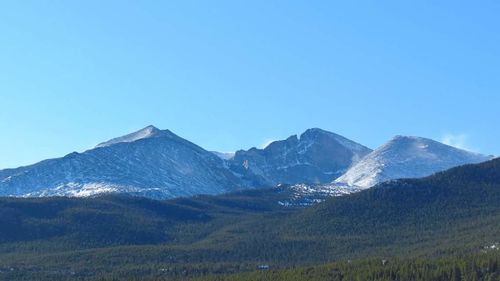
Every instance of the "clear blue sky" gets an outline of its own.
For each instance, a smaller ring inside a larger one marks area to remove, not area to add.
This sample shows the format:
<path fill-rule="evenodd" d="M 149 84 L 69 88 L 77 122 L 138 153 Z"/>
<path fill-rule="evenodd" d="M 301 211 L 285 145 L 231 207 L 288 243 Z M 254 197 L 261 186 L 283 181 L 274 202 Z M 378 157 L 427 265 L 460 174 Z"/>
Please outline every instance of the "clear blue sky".
<path fill-rule="evenodd" d="M 38 1 L 1 1 L 0 13 L 0 168 L 13 167 L 90 148 L 100 142 L 152 124 L 163 129 L 168 129 L 210 150 L 230 151 L 262 145 L 268 141 L 299 133 L 310 127 L 318 127 L 336 132 L 373 148 L 397 134 L 423 136 L 446 141 L 484 153 L 500 155 L 500 1 L 336 1 L 193 1 Z"/>

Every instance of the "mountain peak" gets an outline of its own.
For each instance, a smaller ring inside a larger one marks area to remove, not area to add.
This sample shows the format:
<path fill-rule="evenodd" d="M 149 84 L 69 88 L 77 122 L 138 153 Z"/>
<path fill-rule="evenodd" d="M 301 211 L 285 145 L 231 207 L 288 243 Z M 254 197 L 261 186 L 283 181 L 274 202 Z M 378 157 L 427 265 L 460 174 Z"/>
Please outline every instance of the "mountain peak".
<path fill-rule="evenodd" d="M 372 151 L 370 149 L 339 135 L 317 128 L 305 130 L 300 136 L 293 135 L 283 140 L 274 141 L 263 149 L 252 148 L 248 151 L 240 150 L 230 160 L 230 168 L 234 171 L 250 178 L 255 179 L 269 185 L 275 185 L 281 183 L 291 184 L 300 183 L 324 183 L 332 181 L 360 159 Z"/>
<path fill-rule="evenodd" d="M 485 161 L 491 159 L 491 157 L 467 151 L 447 145 L 431 139 L 421 137 L 397 135 L 375 150 L 353 166 L 343 175 L 334 182 L 365 188 L 367 188 L 381 182 L 393 179 L 422 177 L 457 166 Z"/>
<path fill-rule="evenodd" d="M 397 135 L 393 137 L 388 143 L 393 142 L 403 141 L 412 142 L 418 141 L 423 142 L 428 142 L 437 143 L 441 144 L 441 143 L 435 140 L 428 138 L 417 136 L 401 135 Z"/>
<path fill-rule="evenodd" d="M 123 193 L 144 196 L 152 198 L 167 198 L 205 194 L 215 194 L 234 190 L 241 187 L 245 184 L 235 175 L 228 170 L 224 162 L 208 151 L 176 135 L 168 130 L 160 130 L 153 126 L 149 126 L 134 132 L 99 144 L 96 149 L 90 149 L 81 153 L 71 153 L 64 157 L 47 160 L 28 166 L 5 171 L 0 169 L 0 196 L 24 196 L 28 197 L 47 196 L 90 196 L 107 193 Z"/>
<path fill-rule="evenodd" d="M 391 141 L 406 140 L 414 140 L 423 139 L 425 138 L 413 136 L 399 135 L 397 135 L 395 136 L 391 139 Z"/>
<path fill-rule="evenodd" d="M 326 139 L 333 140 L 346 148 L 357 152 L 361 152 L 366 154 L 372 151 L 368 148 L 362 145 L 344 137 L 338 134 L 325 130 L 318 128 L 310 128 L 300 135 L 300 141 L 303 142 L 316 141 L 320 139 Z"/>
<path fill-rule="evenodd" d="M 414 136 L 396 135 L 394 137 L 384 144 L 383 144 L 381 148 L 385 148 L 404 147 L 409 146 L 424 147 L 430 144 L 431 145 L 439 145 L 437 146 L 443 145 L 444 147 L 444 144 L 438 142 L 427 138 Z"/>
<path fill-rule="evenodd" d="M 160 131 L 160 129 L 159 129 L 153 125 L 149 125 L 144 128 L 140 130 L 143 130 L 156 131 Z"/>
<path fill-rule="evenodd" d="M 339 135 L 329 131 L 318 128 L 310 128 L 305 131 L 300 135 L 300 139 L 310 139 L 319 137 L 324 136 L 335 137 L 339 137 L 343 138 L 343 137 Z"/>
<path fill-rule="evenodd" d="M 144 128 L 129 134 L 120 137 L 114 138 L 105 142 L 99 144 L 95 147 L 104 147 L 119 143 L 129 142 L 133 142 L 141 139 L 145 139 L 159 136 L 167 134 L 170 136 L 171 132 L 167 130 L 161 130 L 152 125 L 148 125 L 150 126 L 144 127 Z"/>
<path fill-rule="evenodd" d="M 306 130 L 302 135 L 315 134 L 331 134 L 331 132 L 318 128 L 310 128 Z"/>
<path fill-rule="evenodd" d="M 407 136 L 397 135 L 387 142 L 381 148 L 389 149 L 394 149 L 394 147 L 406 148 L 407 149 L 411 148 L 415 150 L 428 150 L 435 151 L 437 150 L 446 151 L 449 153 L 455 152 L 458 153 L 475 155 L 481 157 L 486 157 L 493 158 L 490 156 L 482 155 L 482 154 L 466 150 L 462 148 L 457 147 L 448 145 L 435 140 L 423 137 L 413 136 Z"/>

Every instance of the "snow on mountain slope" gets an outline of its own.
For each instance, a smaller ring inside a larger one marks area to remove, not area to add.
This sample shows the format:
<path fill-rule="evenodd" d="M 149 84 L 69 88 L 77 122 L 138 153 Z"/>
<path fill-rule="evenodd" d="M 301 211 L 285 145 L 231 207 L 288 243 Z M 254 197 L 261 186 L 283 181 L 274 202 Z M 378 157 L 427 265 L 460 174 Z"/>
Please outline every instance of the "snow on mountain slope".
<path fill-rule="evenodd" d="M 46 160 L 30 166 L 0 171 L 0 196 L 88 196 L 103 193 L 115 192 L 146 196 L 153 198 L 169 198 L 202 194 L 216 194 L 234 190 L 240 187 L 241 183 L 240 179 L 227 169 L 223 161 L 215 155 L 188 141 L 179 137 L 167 130 L 161 130 L 148 126 L 140 131 L 102 143 L 95 148 L 81 153 L 74 152 L 61 158 Z"/>
<path fill-rule="evenodd" d="M 350 186 L 340 184 L 332 183 L 327 184 L 318 184 L 314 185 L 302 184 L 297 184 L 289 186 L 285 185 L 280 185 L 275 188 L 280 189 L 285 189 L 292 194 L 286 199 L 278 201 L 278 204 L 289 207 L 296 206 L 308 206 L 320 203 L 331 197 L 337 197 L 347 195 L 361 191 L 362 189 Z"/>
<path fill-rule="evenodd" d="M 326 183 L 330 182 L 342 174 L 352 165 L 372 151 L 368 148 L 337 134 L 314 128 L 305 131 L 299 138 L 295 135 L 283 140 L 273 142 L 263 149 L 252 148 L 246 151 L 242 150 L 236 152 L 233 158 L 229 159 L 229 166 L 233 171 L 254 182 L 272 186 L 282 183 L 286 184 L 307 183 Z"/>
<path fill-rule="evenodd" d="M 457 166 L 465 164 L 482 162 L 491 159 L 492 157 L 470 152 L 446 145 L 433 140 L 419 137 L 401 136 L 397 136 L 388 142 L 369 154 L 364 158 L 352 167 L 343 175 L 334 181 L 337 183 L 364 188 L 368 188 L 384 181 L 401 178 L 413 178 L 422 177 Z"/>
<path fill-rule="evenodd" d="M 171 134 L 171 132 L 167 130 L 162 131 L 151 125 L 140 130 L 120 137 L 114 138 L 108 141 L 99 144 L 95 147 L 104 147 L 112 145 L 118 143 L 129 142 L 133 142 L 138 140 L 143 139 L 161 136 L 167 135 Z"/>
<path fill-rule="evenodd" d="M 210 151 L 214 154 L 220 158 L 224 160 L 228 160 L 234 157 L 235 153 L 233 152 L 226 152 Z"/>
<path fill-rule="evenodd" d="M 0 196 L 89 196 L 105 193 L 123 193 L 154 198 L 170 198 L 203 194 L 217 194 L 241 189 L 288 184 L 295 197 L 283 204 L 306 204 L 320 201 L 327 197 L 352 193 L 390 179 L 426 176 L 458 165 L 486 161 L 491 157 L 464 151 L 426 138 L 398 136 L 374 151 L 336 134 L 319 129 L 308 129 L 299 138 L 295 135 L 285 140 L 273 142 L 263 149 L 240 150 L 233 155 L 207 151 L 167 130 L 159 130 L 151 125 L 136 132 L 104 142 L 83 153 L 72 153 L 61 158 L 45 160 L 33 165 L 12 169 L 0 170 Z"/>

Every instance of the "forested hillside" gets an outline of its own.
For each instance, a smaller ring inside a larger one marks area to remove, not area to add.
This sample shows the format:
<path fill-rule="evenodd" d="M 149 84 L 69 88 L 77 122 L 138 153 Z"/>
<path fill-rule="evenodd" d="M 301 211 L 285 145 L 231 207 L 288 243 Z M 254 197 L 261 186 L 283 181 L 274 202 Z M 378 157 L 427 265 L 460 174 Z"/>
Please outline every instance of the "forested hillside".
<path fill-rule="evenodd" d="M 104 197 L 81 199 L 56 198 L 44 199 L 4 199 L 0 201 L 1 217 L 0 240 L 0 278 L 19 278 L 47 280 L 67 278 L 93 279 L 103 277 L 131 278 L 135 276 L 158 278 L 174 277 L 181 278 L 252 271 L 260 265 L 267 265 L 274 270 L 351 260 L 363 267 L 357 260 L 371 258 L 394 260 L 412 259 L 424 266 L 426 260 L 449 256 L 476 255 L 488 246 L 499 242 L 500 232 L 500 160 L 496 159 L 485 163 L 460 167 L 422 179 L 392 181 L 358 193 L 331 199 L 310 208 L 290 208 L 281 206 L 278 201 L 289 196 L 284 189 L 256 190 L 217 196 L 209 196 L 163 201 L 124 197 Z"/>
<path fill-rule="evenodd" d="M 372 259 L 357 261 L 343 261 L 321 266 L 305 267 L 283 270 L 258 270 L 253 272 L 223 276 L 212 276 L 194 279 L 197 280 L 222 281 L 320 281 L 362 280 L 390 281 L 397 280 L 430 281 L 441 281 L 476 280 L 493 281 L 500 280 L 500 254 L 497 250 L 473 255 L 435 259 Z"/>

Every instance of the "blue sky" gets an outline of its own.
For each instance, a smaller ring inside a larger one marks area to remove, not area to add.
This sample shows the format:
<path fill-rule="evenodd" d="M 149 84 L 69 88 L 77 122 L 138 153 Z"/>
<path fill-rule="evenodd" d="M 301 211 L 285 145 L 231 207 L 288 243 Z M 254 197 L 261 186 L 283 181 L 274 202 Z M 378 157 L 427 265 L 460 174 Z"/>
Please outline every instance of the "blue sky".
<path fill-rule="evenodd" d="M 445 141 L 483 153 L 500 155 L 500 31 L 500 1 L 338 1 L 189 1 L 87 1 L 1 1 L 0 13 L 0 168 L 13 167 L 90 148 L 100 142 L 151 125 L 172 131 L 210 150 L 230 151 L 262 145 L 270 140 L 283 138 L 311 127 L 327 129 L 374 148 L 397 134 L 422 136 Z"/>

